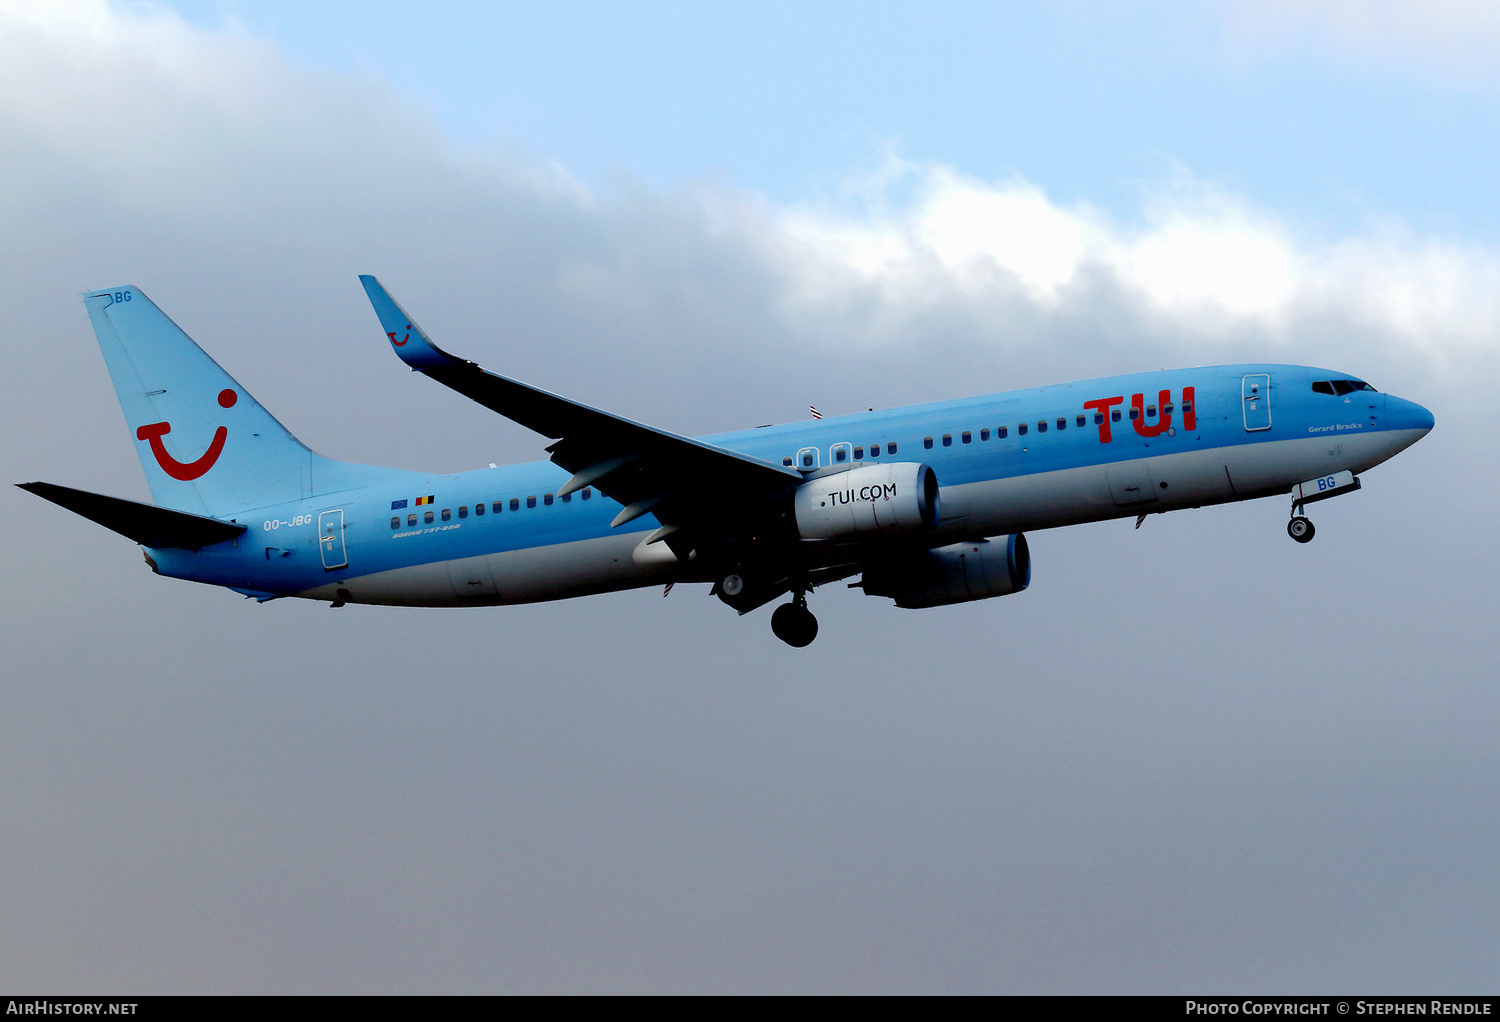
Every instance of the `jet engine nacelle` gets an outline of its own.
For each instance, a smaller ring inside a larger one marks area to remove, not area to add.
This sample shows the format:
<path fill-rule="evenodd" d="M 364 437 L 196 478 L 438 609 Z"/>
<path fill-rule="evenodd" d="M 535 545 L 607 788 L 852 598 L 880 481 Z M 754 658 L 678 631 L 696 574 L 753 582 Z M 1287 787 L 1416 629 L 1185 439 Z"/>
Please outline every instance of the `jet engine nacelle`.
<path fill-rule="evenodd" d="M 935 525 L 939 519 L 938 481 L 931 467 L 918 463 L 887 463 L 860 467 L 808 480 L 797 489 L 794 500 L 795 519 L 801 538 L 824 540 L 874 533 L 891 534 L 909 532 Z"/>
<path fill-rule="evenodd" d="M 1011 594 L 1024 590 L 1029 585 L 1031 568 L 1028 544 L 1022 533 L 989 540 L 953 544 L 872 564 L 864 573 L 862 585 L 866 594 L 893 598 L 899 608 L 927 608 Z"/>

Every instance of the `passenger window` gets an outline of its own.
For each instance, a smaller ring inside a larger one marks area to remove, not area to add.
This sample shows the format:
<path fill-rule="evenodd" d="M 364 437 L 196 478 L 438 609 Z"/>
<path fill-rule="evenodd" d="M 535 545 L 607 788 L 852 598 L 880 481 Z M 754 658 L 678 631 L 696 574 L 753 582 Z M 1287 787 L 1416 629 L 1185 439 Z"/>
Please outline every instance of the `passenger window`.
<path fill-rule="evenodd" d="M 997 428 L 996 435 L 998 439 L 1004 439 L 1008 437 L 1008 426 L 1002 426 Z"/>
<path fill-rule="evenodd" d="M 592 497 L 592 492 L 590 488 L 584 488 L 581 495 L 583 500 L 588 500 Z"/>
<path fill-rule="evenodd" d="M 814 467 L 814 456 L 811 452 L 807 452 L 802 455 L 802 468 L 810 468 Z"/>
<path fill-rule="evenodd" d="M 930 437 L 925 437 L 923 442 L 924 448 L 929 450 L 933 448 L 933 438 L 929 436 Z"/>
<path fill-rule="evenodd" d="M 1026 436 L 1028 431 L 1028 425 L 1024 422 L 1018 424 L 1018 436 Z"/>
<path fill-rule="evenodd" d="M 1146 416 L 1153 417 L 1157 415 L 1157 409 L 1156 405 L 1152 404 L 1147 406 L 1146 411 Z"/>
<path fill-rule="evenodd" d="M 458 517 L 465 520 L 468 516 L 468 506 L 460 506 L 458 509 Z"/>
<path fill-rule="evenodd" d="M 415 526 L 417 523 L 417 515 L 414 513 L 408 515 L 407 520 L 407 526 Z"/>
<path fill-rule="evenodd" d="M 400 528 L 400 516 L 395 516 L 391 518 L 390 526 L 393 531 Z"/>
<path fill-rule="evenodd" d="M 1086 416 L 1081 414 L 1076 416 L 1075 425 L 1079 428 L 1083 428 L 1086 424 Z"/>
<path fill-rule="evenodd" d="M 1037 424 L 1038 433 L 1043 433 L 1047 431 L 1048 425 L 1047 420 L 1040 420 Z"/>
<path fill-rule="evenodd" d="M 526 499 L 526 507 L 531 510 L 537 506 L 537 499 L 535 495 L 529 495 Z"/>
<path fill-rule="evenodd" d="M 863 460 L 864 454 L 864 449 L 862 446 L 858 446 L 853 449 L 853 458 L 857 461 Z"/>
<path fill-rule="evenodd" d="M 571 494 L 565 494 L 560 499 L 562 503 L 566 504 L 571 502 L 572 496 Z"/>
<path fill-rule="evenodd" d="M 475 504 L 474 512 L 476 516 L 483 516 L 486 512 L 486 507 L 483 501 Z"/>
<path fill-rule="evenodd" d="M 518 498 L 511 498 L 509 502 L 510 510 L 515 511 L 519 510 L 520 506 L 520 502 Z"/>
<path fill-rule="evenodd" d="M 1169 402 L 1163 406 L 1162 411 L 1164 415 L 1171 415 L 1174 410 L 1174 405 Z"/>
<path fill-rule="evenodd" d="M 968 431 L 964 431 L 961 435 L 961 440 L 963 444 L 969 444 L 972 440 L 972 434 Z"/>
<path fill-rule="evenodd" d="M 1135 420 L 1139 418 L 1140 412 L 1136 407 L 1132 406 L 1129 412 L 1129 417 L 1131 420 Z"/>
<path fill-rule="evenodd" d="M 1059 417 L 1056 421 L 1056 428 L 1060 431 L 1066 429 L 1067 421 L 1065 417 Z"/>
<path fill-rule="evenodd" d="M 843 463 L 847 461 L 849 457 L 849 449 L 847 445 L 836 445 L 832 450 L 832 458 L 835 463 Z"/>
<path fill-rule="evenodd" d="M 1121 421 L 1121 412 L 1117 409 L 1112 409 L 1111 414 L 1111 421 L 1117 423 Z"/>
<path fill-rule="evenodd" d="M 980 438 L 981 442 L 987 442 L 990 438 L 990 429 L 986 428 L 982 428 L 980 432 Z"/>
<path fill-rule="evenodd" d="M 1094 415 L 1094 424 L 1099 425 L 1104 422 L 1104 414 L 1100 411 L 1096 411 Z"/>
<path fill-rule="evenodd" d="M 434 512 L 430 511 L 425 512 L 423 516 L 423 520 L 425 524 L 432 524 L 434 520 Z"/>
<path fill-rule="evenodd" d="M 1184 413 L 1191 412 L 1193 411 L 1193 401 L 1189 400 L 1185 400 L 1182 406 Z"/>
<path fill-rule="evenodd" d="M 494 513 L 498 514 L 502 512 L 503 506 L 503 501 L 497 500 L 492 502 L 491 509 Z"/>
<path fill-rule="evenodd" d="M 445 522 L 450 521 L 451 517 L 451 510 L 445 507 L 441 512 L 441 520 Z"/>
<path fill-rule="evenodd" d="M 783 458 L 783 463 L 784 467 L 792 467 L 793 463 L 792 457 L 788 456 Z"/>
<path fill-rule="evenodd" d="M 891 442 L 887 444 L 887 454 L 893 455 L 897 453 L 897 442 Z"/>
<path fill-rule="evenodd" d="M 554 493 L 546 493 L 543 498 L 544 505 L 552 506 L 554 502 Z"/>
<path fill-rule="evenodd" d="M 881 448 L 878 442 L 870 446 L 869 452 L 871 458 L 878 458 L 881 453 Z"/>
<path fill-rule="evenodd" d="M 942 444 L 944 447 L 948 447 L 952 446 L 952 438 L 951 434 L 944 434 L 942 438 Z"/>

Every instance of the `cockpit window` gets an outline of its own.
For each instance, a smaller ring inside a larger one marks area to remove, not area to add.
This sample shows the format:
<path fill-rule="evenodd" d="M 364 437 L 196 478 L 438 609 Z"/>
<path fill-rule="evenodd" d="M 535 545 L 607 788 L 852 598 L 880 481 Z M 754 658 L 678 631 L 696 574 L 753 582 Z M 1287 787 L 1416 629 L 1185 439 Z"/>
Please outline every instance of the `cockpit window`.
<path fill-rule="evenodd" d="M 1357 391 L 1377 392 L 1375 388 L 1363 381 L 1350 379 L 1341 379 L 1339 380 L 1313 382 L 1312 387 L 1313 392 L 1330 395 L 1343 395 Z"/>

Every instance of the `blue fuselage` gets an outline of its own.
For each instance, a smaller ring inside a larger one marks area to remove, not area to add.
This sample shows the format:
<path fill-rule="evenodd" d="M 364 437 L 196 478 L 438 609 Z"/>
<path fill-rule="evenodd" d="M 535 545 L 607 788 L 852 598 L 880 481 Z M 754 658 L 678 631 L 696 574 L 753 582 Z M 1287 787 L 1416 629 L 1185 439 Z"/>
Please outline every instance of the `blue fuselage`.
<path fill-rule="evenodd" d="M 1238 365 L 1136 374 L 734 432 L 702 438 L 707 443 L 795 469 L 811 480 L 871 464 L 917 462 L 933 468 L 941 487 L 940 521 L 921 542 L 930 545 L 1286 493 L 1297 482 L 1344 471 L 1362 472 L 1409 446 L 1433 426 L 1433 416 L 1420 405 L 1368 389 L 1326 386 L 1348 378 L 1332 371 L 1285 365 Z M 233 519 L 249 529 L 236 540 L 196 551 L 155 548 L 148 553 L 160 573 L 233 587 L 246 593 L 402 605 L 468 605 L 522 602 L 714 576 L 712 565 L 676 560 L 659 544 L 647 551 L 642 541 L 660 525 L 650 514 L 612 529 L 620 505 L 591 488 L 557 498 L 570 473 L 541 461 L 447 475 L 372 469 L 360 487 L 242 513 Z M 806 558 L 816 565 L 820 550 L 809 542 Z"/>

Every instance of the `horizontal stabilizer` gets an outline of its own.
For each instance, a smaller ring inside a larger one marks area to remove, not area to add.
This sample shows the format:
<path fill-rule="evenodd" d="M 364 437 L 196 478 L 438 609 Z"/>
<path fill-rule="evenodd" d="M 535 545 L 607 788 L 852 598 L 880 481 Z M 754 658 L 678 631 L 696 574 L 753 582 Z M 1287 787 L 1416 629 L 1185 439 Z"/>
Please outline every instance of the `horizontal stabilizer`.
<path fill-rule="evenodd" d="M 246 531 L 246 526 L 43 482 L 30 482 L 16 485 L 148 547 L 197 549 L 233 539 Z"/>

